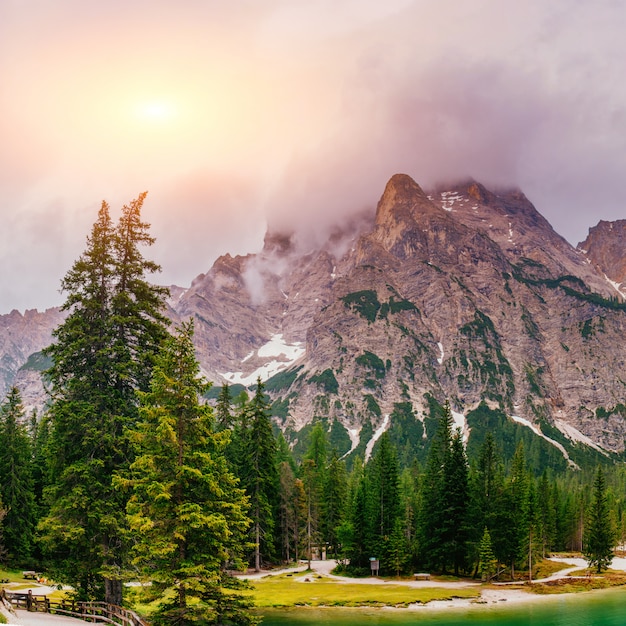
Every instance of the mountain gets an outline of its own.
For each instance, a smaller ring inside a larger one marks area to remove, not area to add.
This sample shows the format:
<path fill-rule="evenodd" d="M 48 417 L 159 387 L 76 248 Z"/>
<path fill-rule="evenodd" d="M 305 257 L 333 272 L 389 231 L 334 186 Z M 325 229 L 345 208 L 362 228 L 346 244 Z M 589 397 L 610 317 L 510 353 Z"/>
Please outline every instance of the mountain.
<path fill-rule="evenodd" d="M 262 252 L 251 256 L 221 256 L 207 273 L 199 275 L 186 291 L 176 287 L 170 301 L 172 320 L 194 317 L 197 353 L 205 375 L 217 384 L 253 385 L 259 375 L 266 383 L 277 422 L 296 448 L 314 421 L 326 422 L 334 444 L 342 454 L 370 454 L 378 436 L 387 428 L 398 444 L 423 450 L 439 407 L 449 400 L 456 422 L 465 434 L 469 447 L 478 445 L 488 428 L 507 434 L 504 439 L 528 441 L 529 453 L 554 466 L 582 464 L 586 458 L 616 458 L 624 452 L 626 366 L 621 346 L 626 324 L 624 222 L 601 222 L 577 250 L 558 235 L 518 188 L 490 190 L 473 180 L 425 191 L 407 175 L 397 174 L 388 182 L 374 215 L 362 216 L 334 230 L 323 245 L 306 249 L 295 232 L 268 232 Z M 46 344 L 44 336 L 23 350 L 24 357 Z"/>
<path fill-rule="evenodd" d="M 613 285 L 623 298 L 626 298 L 626 220 L 618 220 L 613 222 L 601 221 L 594 227 L 589 230 L 589 234 L 586 240 L 577 246 L 594 265 Z"/>

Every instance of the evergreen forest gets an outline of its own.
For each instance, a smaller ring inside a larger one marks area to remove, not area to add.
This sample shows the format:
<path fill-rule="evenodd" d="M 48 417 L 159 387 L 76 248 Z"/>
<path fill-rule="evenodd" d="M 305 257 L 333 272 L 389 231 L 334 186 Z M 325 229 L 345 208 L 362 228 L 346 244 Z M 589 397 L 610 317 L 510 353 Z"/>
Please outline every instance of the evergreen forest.
<path fill-rule="evenodd" d="M 248 624 L 255 623 L 234 572 L 321 558 L 338 559 L 338 571 L 369 576 L 374 558 L 382 575 L 397 576 L 424 571 L 487 579 L 508 578 L 554 551 L 581 551 L 599 572 L 608 567 L 615 549 L 626 541 L 626 473 L 622 466 L 607 462 L 577 469 L 556 468 L 529 454 L 525 441 L 505 441 L 494 428 L 470 445 L 454 425 L 449 405 L 432 402 L 429 433 L 415 448 L 389 431 L 380 436 L 370 456 L 340 454 L 333 442 L 333 427 L 321 419 L 302 432 L 296 446 L 290 446 L 272 418 L 272 405 L 260 378 L 254 387 L 234 394 L 227 384 L 211 393 L 194 354 L 192 319 L 173 329 L 164 314 L 167 291 L 148 280 L 160 267 L 144 258 L 141 248 L 154 243 L 140 215 L 145 193 L 123 207 L 118 223 L 113 223 L 108 205 L 103 203 L 84 250 L 62 281 L 67 316 L 46 353 L 52 364 L 46 373 L 50 404 L 42 415 L 26 415 L 18 389 L 12 388 L 0 405 L 0 557 L 7 566 L 46 571 L 53 580 L 70 585 L 76 598 L 125 605 L 125 581 L 148 580 L 158 605 L 153 624 Z"/>

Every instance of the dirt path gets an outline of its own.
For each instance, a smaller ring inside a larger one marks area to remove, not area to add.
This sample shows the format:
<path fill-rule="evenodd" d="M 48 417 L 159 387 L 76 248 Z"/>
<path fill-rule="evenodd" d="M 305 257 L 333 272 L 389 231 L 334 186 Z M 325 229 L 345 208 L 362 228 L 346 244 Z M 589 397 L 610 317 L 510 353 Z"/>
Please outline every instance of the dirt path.
<path fill-rule="evenodd" d="M 42 613 L 35 613 L 22 610 L 17 610 L 16 612 L 17 620 L 8 623 L 23 626 L 42 626 L 46 625 L 55 626 L 79 626 L 82 624 L 89 624 L 86 621 L 78 619 Z"/>
<path fill-rule="evenodd" d="M 446 581 L 426 580 L 422 581 L 402 580 L 397 580 L 390 578 L 369 577 L 365 578 L 357 578 L 342 576 L 338 576 L 331 573 L 338 563 L 334 560 L 313 560 L 311 563 L 311 571 L 308 571 L 306 564 L 296 568 L 263 571 L 259 573 L 247 574 L 243 577 L 249 580 L 257 580 L 269 575 L 278 575 L 286 573 L 294 574 L 294 580 L 304 581 L 310 578 L 312 574 L 317 574 L 335 580 L 339 583 L 349 583 L 373 585 L 388 584 L 396 584 L 416 588 L 430 588 L 434 587 L 447 588 L 457 588 L 477 586 L 481 583 L 472 581 Z"/>
<path fill-rule="evenodd" d="M 293 574 L 296 581 L 310 580 L 311 575 L 317 574 L 335 580 L 340 583 L 367 584 L 371 585 L 384 584 L 394 584 L 417 588 L 463 588 L 481 586 L 481 582 L 468 580 L 456 581 L 424 580 L 417 581 L 409 580 L 396 580 L 392 578 L 385 579 L 376 577 L 356 578 L 335 575 L 331 573 L 338 563 L 334 560 L 315 560 L 311 562 L 311 571 L 308 570 L 306 564 L 296 567 L 277 570 L 268 570 L 257 573 L 247 574 L 243 577 L 249 580 L 257 580 L 264 577 L 289 573 Z M 578 558 L 554 557 L 549 560 L 563 563 L 566 567 L 543 579 L 538 579 L 532 582 L 545 582 L 557 580 L 565 577 L 577 569 L 586 568 L 587 564 L 586 559 Z M 611 568 L 626 570 L 626 559 L 615 558 Z M 511 583 L 494 583 L 501 587 L 519 585 L 519 581 Z"/>

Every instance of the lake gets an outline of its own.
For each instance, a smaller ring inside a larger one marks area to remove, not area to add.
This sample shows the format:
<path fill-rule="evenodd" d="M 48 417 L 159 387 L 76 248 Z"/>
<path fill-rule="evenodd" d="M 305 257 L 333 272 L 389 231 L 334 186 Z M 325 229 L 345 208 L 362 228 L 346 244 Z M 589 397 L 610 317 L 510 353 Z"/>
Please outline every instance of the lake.
<path fill-rule="evenodd" d="M 264 612 L 263 626 L 406 626 L 418 624 L 437 626 L 454 626 L 460 624 L 475 626 L 569 626 L 624 626 L 626 622 L 626 589 L 613 589 L 579 594 L 557 595 L 526 604 L 517 604 L 506 607 L 504 602 L 484 607 L 405 611 L 358 609 L 305 609 L 276 610 Z"/>

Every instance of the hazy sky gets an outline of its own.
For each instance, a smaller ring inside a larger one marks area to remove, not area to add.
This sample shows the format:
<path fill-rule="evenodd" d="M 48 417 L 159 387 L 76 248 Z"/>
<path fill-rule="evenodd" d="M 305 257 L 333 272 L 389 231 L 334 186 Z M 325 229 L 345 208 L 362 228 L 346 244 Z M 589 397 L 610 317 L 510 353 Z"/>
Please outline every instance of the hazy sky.
<path fill-rule="evenodd" d="M 120 206 L 148 189 L 143 214 L 158 242 L 145 254 L 164 266 L 158 282 L 186 286 L 222 253 L 258 252 L 266 227 L 300 228 L 308 236 L 321 237 L 338 217 L 375 206 L 391 174 L 404 171 L 423 186 L 469 175 L 488 185 L 518 185 L 559 232 L 575 245 L 597 221 L 626 218 L 626 2 L 609 0 L 227 0 L 0 0 L 0 313 L 61 304 L 60 280 L 81 252 L 101 201 L 106 198 L 116 219 Z"/>

